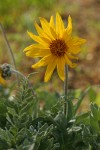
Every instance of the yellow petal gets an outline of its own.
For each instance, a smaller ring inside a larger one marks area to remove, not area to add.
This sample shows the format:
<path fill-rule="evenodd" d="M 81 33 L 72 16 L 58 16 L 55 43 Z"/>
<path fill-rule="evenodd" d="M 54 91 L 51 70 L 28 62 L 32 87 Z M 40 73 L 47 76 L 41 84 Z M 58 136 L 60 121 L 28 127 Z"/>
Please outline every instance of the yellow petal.
<path fill-rule="evenodd" d="M 45 37 L 41 37 L 41 38 L 45 43 L 50 44 L 51 40 Z"/>
<path fill-rule="evenodd" d="M 67 33 L 70 35 L 72 32 L 72 20 L 69 14 L 68 21 L 68 25 L 66 29 Z"/>
<path fill-rule="evenodd" d="M 51 39 L 50 36 L 46 34 L 36 22 L 34 24 L 37 31 L 40 36 L 42 37 L 45 36 L 43 37 Z"/>
<path fill-rule="evenodd" d="M 65 63 L 65 59 L 63 57 L 59 57 L 61 58 L 58 58 L 57 63 L 57 70 L 58 74 L 62 81 L 63 80 L 64 82 L 64 73 Z"/>
<path fill-rule="evenodd" d="M 86 41 L 86 40 L 78 37 L 74 37 L 72 38 L 71 38 L 68 44 L 70 46 L 79 46 L 85 43 Z"/>
<path fill-rule="evenodd" d="M 39 25 L 35 22 L 34 25 L 37 31 L 40 36 L 42 35 L 43 37 L 44 33 L 44 32 Z"/>
<path fill-rule="evenodd" d="M 42 43 L 43 45 L 43 42 L 40 37 L 35 35 L 31 32 L 28 32 L 29 36 L 35 41 L 39 43 Z"/>
<path fill-rule="evenodd" d="M 43 31 L 47 34 L 50 39 L 54 39 L 53 38 L 50 31 L 50 25 L 47 21 L 46 19 L 42 18 L 40 18 L 41 25 L 43 29 Z"/>
<path fill-rule="evenodd" d="M 42 49 L 39 51 L 39 55 L 41 56 L 38 57 L 42 57 L 50 55 L 51 53 L 50 49 Z"/>
<path fill-rule="evenodd" d="M 81 48 L 77 46 L 72 46 L 74 47 L 69 47 L 68 50 L 68 52 L 74 54 L 78 54 L 81 50 Z"/>
<path fill-rule="evenodd" d="M 67 43 L 71 37 L 70 33 L 69 35 L 66 29 L 63 33 L 62 40 L 63 38 L 66 43 L 67 44 L 69 43 Z"/>
<path fill-rule="evenodd" d="M 62 37 L 64 30 L 64 24 L 60 15 L 58 14 L 60 13 L 56 13 L 56 31 L 59 36 Z"/>
<path fill-rule="evenodd" d="M 32 57 L 36 57 L 37 55 L 38 54 L 39 54 L 37 50 L 35 48 L 34 50 L 28 51 L 26 51 L 25 55 L 26 53 L 26 56 Z"/>
<path fill-rule="evenodd" d="M 26 56 L 28 56 L 32 57 L 37 55 L 39 50 L 35 48 L 37 47 L 34 47 L 34 44 L 33 44 L 29 46 L 24 49 Z"/>
<path fill-rule="evenodd" d="M 44 82 L 45 81 L 46 83 L 49 79 L 50 80 L 52 74 L 57 64 L 57 60 L 55 56 L 52 55 L 50 60 L 49 61 L 45 74 Z"/>
<path fill-rule="evenodd" d="M 37 51 L 37 53 L 31 52 L 33 51 L 28 51 L 27 53 L 26 51 L 26 56 L 34 58 L 33 57 L 35 58 L 38 57 L 41 57 Z"/>
<path fill-rule="evenodd" d="M 51 26 L 50 29 L 51 33 L 55 40 L 57 37 L 57 35 L 55 31 Z"/>
<path fill-rule="evenodd" d="M 73 59 L 79 60 L 78 59 L 78 57 L 76 56 L 74 56 L 68 53 L 66 53 L 68 57 L 68 58 Z"/>
<path fill-rule="evenodd" d="M 45 32 L 50 33 L 50 31 L 49 26 L 50 28 L 49 24 L 46 19 L 42 18 L 40 18 L 41 25 L 44 31 Z"/>
<path fill-rule="evenodd" d="M 71 62 L 66 54 L 65 56 L 64 54 L 66 63 L 67 64 L 72 68 L 76 67 L 78 65 L 76 64 Z"/>
<path fill-rule="evenodd" d="M 36 57 L 34 58 L 39 57 L 44 57 L 51 54 L 50 49 L 42 49 L 40 50 L 28 51 L 26 52 L 26 56 L 32 57 Z"/>
<path fill-rule="evenodd" d="M 27 47 L 23 50 L 25 52 L 30 50 L 33 49 L 34 45 L 33 43 L 32 45 L 31 45 Z"/>
<path fill-rule="evenodd" d="M 38 68 L 42 66 L 46 66 L 50 60 L 51 56 L 52 55 L 48 55 L 48 56 L 43 57 L 40 61 L 33 65 L 32 64 L 32 68 Z"/>
<path fill-rule="evenodd" d="M 54 18 L 55 17 L 51 16 L 50 21 L 50 26 L 53 28 L 55 28 L 54 23 Z"/>
<path fill-rule="evenodd" d="M 49 46 L 45 45 L 37 44 L 33 44 L 27 47 L 23 50 L 24 52 L 33 50 L 37 49 L 35 50 L 44 49 L 49 49 Z"/>

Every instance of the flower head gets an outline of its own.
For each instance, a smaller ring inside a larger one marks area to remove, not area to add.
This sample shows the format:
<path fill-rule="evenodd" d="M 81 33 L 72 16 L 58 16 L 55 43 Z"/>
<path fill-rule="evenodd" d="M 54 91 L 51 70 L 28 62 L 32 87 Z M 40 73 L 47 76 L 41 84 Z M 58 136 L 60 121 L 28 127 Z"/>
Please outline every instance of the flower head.
<path fill-rule="evenodd" d="M 1 73 L 0 75 L 0 85 L 5 85 L 5 80 L 1 77 Z"/>
<path fill-rule="evenodd" d="M 45 19 L 44 18 L 40 18 L 41 28 L 35 21 L 35 24 L 34 24 L 37 31 L 38 35 L 36 35 L 30 32 L 28 32 L 29 35 L 36 43 L 29 46 L 24 49 L 26 56 L 33 57 L 33 58 L 40 57 L 41 57 L 41 60 L 32 66 L 32 68 L 37 68 L 43 66 L 47 66 L 47 69 L 46 69 L 44 81 L 47 82 L 50 78 L 55 68 L 57 67 L 57 71 L 59 76 L 63 81 L 64 79 L 64 67 L 66 64 L 73 68 L 74 67 L 77 65 L 71 61 L 74 59 L 78 59 L 79 58 L 74 55 L 78 54 L 81 51 L 80 46 L 86 42 L 86 40 L 78 37 L 72 37 L 72 20 L 70 16 L 68 18 L 68 23 L 67 27 L 65 27 L 61 17 L 58 12 L 57 14 L 56 12 L 56 23 L 54 22 L 54 18 L 52 15 L 49 22 Z"/>

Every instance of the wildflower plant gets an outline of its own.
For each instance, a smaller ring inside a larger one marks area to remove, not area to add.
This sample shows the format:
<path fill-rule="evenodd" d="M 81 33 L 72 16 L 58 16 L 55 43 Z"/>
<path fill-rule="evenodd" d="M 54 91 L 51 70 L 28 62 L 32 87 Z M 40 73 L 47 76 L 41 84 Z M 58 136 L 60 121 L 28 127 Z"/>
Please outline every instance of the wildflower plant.
<path fill-rule="evenodd" d="M 0 149 L 11 150 L 100 150 L 100 107 L 95 104 L 91 104 L 89 111 L 81 114 L 77 114 L 79 108 L 86 95 L 91 87 L 89 87 L 84 91 L 81 92 L 76 103 L 73 102 L 75 97 L 70 96 L 70 93 L 68 93 L 68 66 L 75 67 L 76 65 L 72 60 L 78 59 L 76 55 L 81 51 L 80 46 L 82 44 L 87 40 L 76 37 L 72 37 L 72 21 L 70 15 L 68 18 L 68 26 L 65 28 L 61 17 L 57 12 L 56 17 L 56 24 L 54 23 L 54 19 L 52 15 L 49 22 L 43 18 L 40 18 L 41 28 L 36 22 L 35 24 L 39 37 L 30 32 L 28 32 L 32 39 L 38 43 L 33 45 L 29 46 L 24 50 L 27 56 L 34 57 L 42 57 L 40 61 L 33 65 L 32 67 L 35 68 L 43 66 L 47 66 L 47 68 L 44 79 L 46 82 L 50 79 L 53 72 L 56 67 L 60 79 L 64 81 L 64 90 L 63 97 L 58 96 L 60 94 L 50 97 L 50 92 L 46 98 L 46 92 L 41 94 L 48 100 L 55 98 L 58 102 L 49 109 L 40 109 L 40 105 L 41 93 L 36 92 L 36 88 L 30 85 L 29 80 L 30 75 L 27 77 L 20 72 L 13 68 L 8 64 L 1 65 L 1 76 L 5 79 L 12 76 L 13 73 L 17 73 L 21 77 L 20 82 L 18 86 L 17 93 L 13 96 L 11 101 L 9 96 L 2 95 L 0 99 Z"/>
<path fill-rule="evenodd" d="M 44 18 L 40 18 L 41 28 L 35 21 L 35 27 L 38 33 L 38 36 L 30 32 L 28 32 L 29 36 L 35 41 L 38 42 L 25 48 L 25 50 L 24 50 L 27 56 L 35 58 L 38 57 L 42 57 L 42 59 L 37 63 L 33 65 L 32 64 L 32 68 L 37 68 L 43 66 L 47 66 L 47 69 L 45 75 L 44 81 L 47 82 L 50 78 L 55 68 L 57 67 L 57 71 L 60 78 L 60 79 L 64 81 L 65 77 L 64 73 L 64 69 L 66 64 L 73 68 L 74 67 L 77 65 L 71 61 L 74 59 L 78 59 L 79 58 L 74 55 L 78 54 L 81 51 L 80 46 L 86 42 L 86 40 L 78 37 L 72 37 L 72 20 L 70 16 L 68 18 L 68 26 L 64 28 L 64 24 L 60 15 L 58 14 L 60 13 L 56 13 L 56 23 L 54 23 L 54 18 L 52 15 L 49 22 L 45 19 Z"/>
<path fill-rule="evenodd" d="M 57 67 L 57 71 L 60 78 L 60 79 L 64 81 L 65 80 L 64 88 L 64 93 L 65 97 L 67 96 L 68 86 L 68 65 L 73 68 L 74 67 L 77 65 L 71 61 L 74 59 L 78 59 L 79 58 L 75 55 L 77 54 L 81 51 L 80 46 L 86 42 L 86 40 L 78 37 L 72 37 L 72 20 L 70 16 L 68 18 L 68 24 L 66 28 L 59 13 L 56 13 L 56 23 L 54 23 L 54 18 L 52 15 L 49 22 L 45 19 L 44 18 L 40 18 L 41 28 L 35 21 L 35 26 L 38 33 L 38 36 L 33 34 L 34 33 L 28 32 L 28 33 L 33 40 L 37 42 L 36 44 L 33 44 L 25 48 L 24 51 L 25 51 L 27 56 L 34 57 L 42 57 L 42 59 L 38 62 L 36 64 L 32 65 L 32 68 L 37 68 L 43 66 L 47 66 L 47 69 L 45 75 L 44 81 L 47 82 L 50 78 L 55 68 Z M 66 113 L 66 101 L 64 107 L 65 115 Z"/>

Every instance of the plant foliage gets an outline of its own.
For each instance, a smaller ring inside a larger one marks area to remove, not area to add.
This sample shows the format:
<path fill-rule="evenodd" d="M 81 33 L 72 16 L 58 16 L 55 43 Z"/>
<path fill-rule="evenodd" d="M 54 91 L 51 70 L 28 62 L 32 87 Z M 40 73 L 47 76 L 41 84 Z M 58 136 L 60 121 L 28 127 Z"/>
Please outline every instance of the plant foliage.
<path fill-rule="evenodd" d="M 17 91 L 17 93 L 15 97 L 13 97 L 13 101 L 9 100 L 9 97 L 5 96 L 2 95 L 0 99 L 0 150 L 100 150 L 100 107 L 95 104 L 91 104 L 90 109 L 87 113 L 85 113 L 78 115 L 76 113 L 79 107 L 81 102 L 86 94 L 88 90 L 84 92 L 82 92 L 76 104 L 73 104 L 73 98 L 68 97 L 68 104 L 67 102 L 68 109 L 69 107 L 66 117 L 63 113 L 63 98 L 61 99 L 59 98 L 57 103 L 49 110 L 40 110 L 39 108 L 40 98 L 40 94 L 39 96 L 35 94 L 33 90 L 29 85 L 27 81 L 28 80 L 23 80 L 21 86 Z M 52 101 L 52 96 L 51 99 Z"/>

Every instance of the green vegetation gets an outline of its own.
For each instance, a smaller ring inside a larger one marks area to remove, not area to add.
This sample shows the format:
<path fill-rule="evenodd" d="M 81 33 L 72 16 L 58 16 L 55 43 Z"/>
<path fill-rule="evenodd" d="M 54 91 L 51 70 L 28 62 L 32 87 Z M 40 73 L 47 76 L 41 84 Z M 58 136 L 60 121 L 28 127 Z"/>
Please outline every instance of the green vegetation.
<path fill-rule="evenodd" d="M 82 92 L 76 104 L 73 104 L 73 98 L 70 97 L 68 101 L 68 108 L 67 116 L 66 117 L 63 113 L 63 106 L 64 100 L 55 98 L 56 102 L 54 106 L 50 109 L 42 108 L 42 110 L 39 109 L 39 105 L 41 102 L 41 94 L 39 93 L 34 95 L 33 92 L 33 88 L 30 88 L 26 80 L 21 81 L 21 87 L 17 90 L 17 94 L 12 99 L 14 100 L 9 100 L 5 95 L 0 98 L 0 148 L 1 150 L 5 149 L 22 150 L 30 150 L 28 149 L 35 150 L 70 150 L 99 150 L 100 148 L 100 106 L 99 108 L 96 104 L 92 104 L 90 105 L 90 109 L 88 112 L 80 114 L 76 114 L 81 102 L 84 100 L 84 96 L 85 96 L 87 92 Z M 42 93 L 42 95 L 46 96 L 46 93 Z M 49 100 L 47 96 L 47 101 Z"/>

